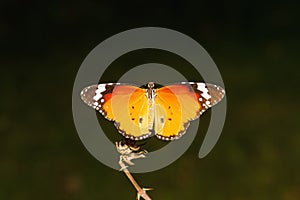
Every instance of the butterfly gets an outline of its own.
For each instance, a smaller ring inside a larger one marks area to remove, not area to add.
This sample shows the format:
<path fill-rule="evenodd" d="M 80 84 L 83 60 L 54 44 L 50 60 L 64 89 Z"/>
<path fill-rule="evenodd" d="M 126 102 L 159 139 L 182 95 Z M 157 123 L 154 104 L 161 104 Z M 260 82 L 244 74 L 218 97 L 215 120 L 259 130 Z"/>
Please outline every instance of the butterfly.
<path fill-rule="evenodd" d="M 114 122 L 115 126 L 121 134 L 127 138 L 134 140 L 140 140 L 149 138 L 153 131 L 159 139 L 166 140 L 171 140 L 180 138 L 186 131 L 189 125 L 190 121 L 197 119 L 202 113 L 222 100 L 225 94 L 225 90 L 221 87 L 213 84 L 198 82 L 183 82 L 169 85 L 158 88 L 153 82 L 149 82 L 145 88 L 127 84 L 117 83 L 102 83 L 89 86 L 85 88 L 81 91 L 81 98 L 85 103 L 98 111 L 107 119 Z"/>

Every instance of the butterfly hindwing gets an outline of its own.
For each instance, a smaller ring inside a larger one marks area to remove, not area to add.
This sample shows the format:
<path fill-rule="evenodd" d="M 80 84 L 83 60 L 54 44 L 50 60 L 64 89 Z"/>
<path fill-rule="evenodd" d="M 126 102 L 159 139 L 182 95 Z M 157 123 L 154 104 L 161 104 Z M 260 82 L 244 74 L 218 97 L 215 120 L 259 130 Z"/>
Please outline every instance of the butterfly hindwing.
<path fill-rule="evenodd" d="M 124 84 L 107 83 L 105 84 L 92 85 L 82 90 L 81 97 L 84 102 L 93 107 L 97 110 L 107 119 L 115 122 L 115 126 L 117 127 L 119 132 L 123 134 L 125 137 L 137 140 L 147 138 L 150 134 L 149 128 L 149 124 L 151 125 L 151 119 L 153 118 L 149 117 L 148 101 L 145 95 L 145 90 L 138 87 Z"/>
<path fill-rule="evenodd" d="M 154 120 L 155 118 L 154 126 L 155 134 L 161 139 L 169 138 L 174 137 L 178 134 L 179 130 L 183 129 L 182 124 L 182 112 L 180 99 L 177 98 L 177 97 L 171 89 L 167 87 L 163 87 L 156 90 L 155 106 L 155 115 Z"/>

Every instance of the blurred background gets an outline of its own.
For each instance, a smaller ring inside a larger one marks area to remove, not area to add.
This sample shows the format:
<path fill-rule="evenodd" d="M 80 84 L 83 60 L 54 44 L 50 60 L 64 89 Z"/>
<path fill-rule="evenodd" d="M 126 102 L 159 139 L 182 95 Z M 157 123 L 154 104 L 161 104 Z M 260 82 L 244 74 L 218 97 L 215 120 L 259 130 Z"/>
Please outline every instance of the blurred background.
<path fill-rule="evenodd" d="M 170 166 L 155 172 L 133 175 L 142 186 L 156 188 L 148 194 L 155 200 L 192 199 L 227 200 L 274 199 L 293 200 L 300 199 L 300 132 L 299 118 L 300 114 L 299 61 L 299 3 L 290 1 L 239 1 L 231 0 L 219 3 L 204 1 L 122 1 L 39 1 L 1 0 L 0 5 L 0 83 L 1 98 L 0 111 L 0 199 L 20 200 L 35 199 L 90 199 L 134 199 L 136 194 L 132 185 L 122 173 L 106 167 L 90 155 L 80 141 L 73 122 L 71 107 L 71 97 L 73 84 L 77 71 L 85 57 L 94 47 L 107 38 L 122 31 L 138 27 L 151 26 L 165 27 L 179 31 L 195 39 L 208 51 L 220 70 L 226 87 L 228 107 L 226 123 L 221 137 L 212 152 L 202 160 L 197 157 L 206 129 L 205 122 L 209 121 L 209 112 L 201 117 L 204 124 L 200 129 L 196 139 L 186 153 Z M 122 65 L 116 65 L 116 70 L 122 70 Z"/>

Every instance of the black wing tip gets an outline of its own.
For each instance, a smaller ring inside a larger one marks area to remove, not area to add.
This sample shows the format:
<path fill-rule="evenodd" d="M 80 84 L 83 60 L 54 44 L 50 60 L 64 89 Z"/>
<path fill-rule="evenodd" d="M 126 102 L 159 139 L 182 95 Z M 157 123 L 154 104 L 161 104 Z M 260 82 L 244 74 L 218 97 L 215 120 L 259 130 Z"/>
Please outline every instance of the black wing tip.
<path fill-rule="evenodd" d="M 225 89 L 222 87 L 218 85 L 209 83 L 206 83 L 207 86 L 209 90 L 214 90 L 218 91 L 223 94 L 225 94 Z"/>
<path fill-rule="evenodd" d="M 86 87 L 80 92 L 80 96 L 83 102 L 92 107 L 93 107 L 93 103 L 94 103 L 93 97 L 95 96 L 98 85 L 91 85 Z"/>
<path fill-rule="evenodd" d="M 213 84 L 207 83 L 206 84 L 206 85 L 208 89 L 209 93 L 211 96 L 211 101 L 212 105 L 210 106 L 213 106 L 220 102 L 224 97 L 226 92 L 225 91 L 221 86 Z"/>

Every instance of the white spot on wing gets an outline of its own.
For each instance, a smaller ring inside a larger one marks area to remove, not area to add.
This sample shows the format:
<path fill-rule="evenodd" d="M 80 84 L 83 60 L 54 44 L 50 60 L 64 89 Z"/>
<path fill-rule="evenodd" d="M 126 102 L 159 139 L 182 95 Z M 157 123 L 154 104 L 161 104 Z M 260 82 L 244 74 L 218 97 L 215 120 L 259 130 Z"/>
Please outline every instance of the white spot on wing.
<path fill-rule="evenodd" d="M 100 94 L 106 90 L 105 85 L 106 84 L 100 84 L 99 83 L 98 88 L 95 92 L 96 92 L 96 95 L 92 98 L 96 101 L 97 101 L 104 95 Z"/>
<path fill-rule="evenodd" d="M 208 100 L 209 99 L 211 98 L 211 95 L 209 95 L 208 90 L 205 84 L 203 83 L 197 83 L 197 89 L 202 92 L 201 96 Z"/>
<path fill-rule="evenodd" d="M 98 101 L 102 96 L 102 94 L 98 93 L 92 98 L 96 101 Z"/>

